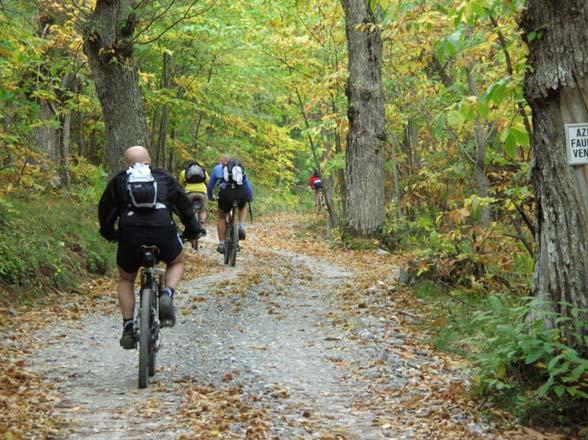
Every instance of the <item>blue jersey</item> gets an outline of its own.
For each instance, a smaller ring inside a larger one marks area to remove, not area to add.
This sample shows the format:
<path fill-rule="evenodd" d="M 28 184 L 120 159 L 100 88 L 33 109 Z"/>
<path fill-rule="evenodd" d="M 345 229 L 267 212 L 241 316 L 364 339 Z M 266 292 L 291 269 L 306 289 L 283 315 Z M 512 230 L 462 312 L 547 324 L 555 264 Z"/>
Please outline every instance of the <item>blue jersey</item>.
<path fill-rule="evenodd" d="M 219 189 L 224 189 L 230 184 L 224 180 L 223 175 L 223 164 L 217 164 L 214 168 L 211 174 L 208 184 L 207 189 L 207 193 L 209 200 L 212 200 L 214 189 L 218 181 Z M 243 183 L 247 192 L 247 197 L 248 201 L 253 201 L 253 191 L 249 180 L 245 174 L 244 178 Z"/>

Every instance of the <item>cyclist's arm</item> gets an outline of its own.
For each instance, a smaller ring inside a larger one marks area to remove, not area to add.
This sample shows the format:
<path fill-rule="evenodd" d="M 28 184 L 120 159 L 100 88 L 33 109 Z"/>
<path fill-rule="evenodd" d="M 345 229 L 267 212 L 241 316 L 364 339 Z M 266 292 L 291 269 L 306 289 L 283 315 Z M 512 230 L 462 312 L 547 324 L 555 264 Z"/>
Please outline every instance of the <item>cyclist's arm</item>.
<path fill-rule="evenodd" d="M 169 186 L 170 190 L 169 194 L 169 198 L 172 208 L 186 228 L 195 228 L 195 217 L 191 201 L 187 196 L 182 186 L 170 174 L 168 177 L 170 181 Z"/>
<path fill-rule="evenodd" d="M 186 185 L 185 174 L 185 170 L 182 170 L 179 175 L 178 178 L 178 180 L 181 186 L 185 187 Z"/>
<path fill-rule="evenodd" d="M 215 172 L 213 170 L 211 177 L 208 182 L 207 189 L 207 195 L 209 200 L 213 199 L 214 188 L 216 184 L 217 177 Z"/>
<path fill-rule="evenodd" d="M 116 238 L 115 224 L 119 216 L 119 208 L 115 196 L 115 178 L 110 181 L 102 195 L 98 205 L 98 214 L 100 226 L 100 234 L 108 240 L 112 240 Z"/>
<path fill-rule="evenodd" d="M 253 190 L 248 178 L 246 177 L 244 181 L 246 190 L 247 192 L 247 198 L 250 203 L 253 199 Z"/>

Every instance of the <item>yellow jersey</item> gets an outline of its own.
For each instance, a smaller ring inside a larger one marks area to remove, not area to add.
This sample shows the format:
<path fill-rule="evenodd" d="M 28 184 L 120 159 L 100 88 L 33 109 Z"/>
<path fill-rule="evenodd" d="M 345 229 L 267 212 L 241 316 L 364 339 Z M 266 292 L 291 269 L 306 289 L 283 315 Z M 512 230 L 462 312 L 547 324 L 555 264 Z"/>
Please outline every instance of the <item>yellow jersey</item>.
<path fill-rule="evenodd" d="M 190 183 L 186 182 L 185 175 L 185 170 L 182 170 L 179 175 L 179 182 L 184 188 L 186 193 L 196 192 L 200 192 L 206 194 L 207 192 L 207 186 L 209 179 L 208 173 L 205 170 L 205 181 L 201 183 Z"/>

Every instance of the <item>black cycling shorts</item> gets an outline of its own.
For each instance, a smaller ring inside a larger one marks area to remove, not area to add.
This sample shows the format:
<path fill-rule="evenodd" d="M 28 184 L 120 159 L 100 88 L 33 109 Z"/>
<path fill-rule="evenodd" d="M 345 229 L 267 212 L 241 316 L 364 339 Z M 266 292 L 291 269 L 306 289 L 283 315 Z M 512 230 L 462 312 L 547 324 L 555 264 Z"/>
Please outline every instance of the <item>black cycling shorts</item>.
<path fill-rule="evenodd" d="M 141 245 L 156 245 L 159 249 L 159 253 L 156 260 L 168 263 L 176 259 L 183 249 L 183 244 L 177 232 L 175 225 L 157 227 L 125 228 L 120 231 L 117 254 L 117 265 L 130 274 L 137 272 L 141 264 L 139 250 Z"/>
<path fill-rule="evenodd" d="M 247 191 L 244 185 L 233 188 L 225 188 L 220 190 L 218 196 L 218 207 L 220 211 L 227 213 L 231 211 L 233 203 L 236 200 L 240 209 L 244 208 L 248 198 L 247 195 Z"/>

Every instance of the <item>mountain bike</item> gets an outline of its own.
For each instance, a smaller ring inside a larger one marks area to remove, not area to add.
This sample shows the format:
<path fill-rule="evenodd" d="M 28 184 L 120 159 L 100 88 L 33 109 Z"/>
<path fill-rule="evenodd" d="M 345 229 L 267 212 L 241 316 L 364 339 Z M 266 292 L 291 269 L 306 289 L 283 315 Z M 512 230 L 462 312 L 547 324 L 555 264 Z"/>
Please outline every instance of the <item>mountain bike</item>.
<path fill-rule="evenodd" d="M 201 200 L 199 199 L 195 199 L 192 203 L 192 208 L 193 208 L 196 220 L 197 229 L 201 229 L 201 223 L 200 216 L 202 208 L 203 205 Z M 199 246 L 199 237 L 197 237 L 193 239 L 192 238 L 191 243 L 192 247 L 194 250 L 198 250 Z"/>
<path fill-rule="evenodd" d="M 141 268 L 140 275 L 140 305 L 137 318 L 139 330 L 139 363 L 138 388 L 146 388 L 148 385 L 148 377 L 152 377 L 155 373 L 157 352 L 160 344 L 159 328 L 159 295 L 160 287 L 164 285 L 164 270 L 155 268 L 157 261 L 156 257 L 159 251 L 158 246 L 146 245 L 142 245 L 140 249 Z"/>
<path fill-rule="evenodd" d="M 239 246 L 238 224 L 235 220 L 239 214 L 238 203 L 235 199 L 233 202 L 232 208 L 225 218 L 226 229 L 224 260 L 224 264 L 228 264 L 231 266 L 236 266 L 236 261 L 237 253 Z"/>

